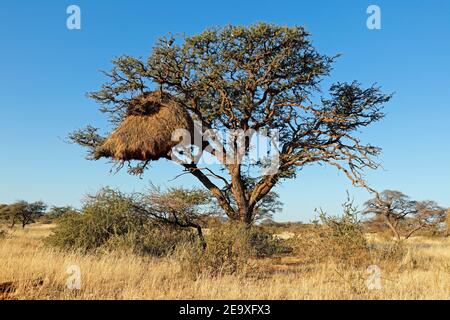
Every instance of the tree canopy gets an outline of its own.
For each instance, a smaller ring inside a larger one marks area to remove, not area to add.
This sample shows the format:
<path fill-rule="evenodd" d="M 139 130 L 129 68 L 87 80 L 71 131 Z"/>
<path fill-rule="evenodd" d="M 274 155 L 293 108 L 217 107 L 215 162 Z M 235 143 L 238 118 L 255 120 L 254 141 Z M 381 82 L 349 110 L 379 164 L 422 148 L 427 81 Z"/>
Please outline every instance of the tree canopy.
<path fill-rule="evenodd" d="M 37 218 L 41 217 L 44 215 L 47 208 L 47 205 L 41 201 L 30 203 L 23 201 L 19 201 L 10 205 L 0 205 L 0 214 L 6 219 L 11 221 L 11 227 L 15 227 L 14 226 L 18 220 L 21 223 L 23 228 L 29 224 L 35 223 Z"/>
<path fill-rule="evenodd" d="M 200 165 L 196 162 L 183 163 L 184 171 L 196 177 L 215 197 L 230 219 L 251 223 L 255 220 L 258 206 L 283 179 L 294 178 L 301 168 L 314 163 L 331 165 L 342 171 L 356 185 L 369 188 L 364 179 L 363 173 L 366 168 L 376 169 L 378 165 L 373 159 L 380 153 L 380 148 L 361 142 L 358 136 L 359 130 L 384 118 L 383 105 L 392 98 L 375 86 L 364 88 L 357 82 L 336 82 L 324 94 L 320 84 L 325 77 L 329 76 L 337 56 L 322 55 L 313 47 L 308 32 L 301 26 L 290 27 L 259 23 L 248 27 L 236 26 L 208 29 L 199 34 L 182 38 L 171 36 L 161 38 L 155 45 L 147 60 L 124 56 L 114 59 L 112 70 L 104 73 L 109 79 L 98 92 L 92 92 L 89 96 L 100 103 L 102 112 L 107 113 L 112 124 L 116 127 L 125 119 L 127 107 L 134 97 L 152 90 L 159 90 L 173 96 L 191 115 L 197 121 L 201 122 L 203 134 L 211 129 L 215 132 L 234 131 L 253 133 L 263 131 L 272 139 L 276 130 L 277 138 L 277 169 L 265 174 L 262 169 L 268 166 L 265 160 L 249 161 L 243 160 L 252 150 L 250 139 L 241 140 L 233 135 L 226 146 L 205 137 L 200 150 L 206 150 L 218 160 L 221 168 Z M 105 140 L 99 129 L 90 126 L 72 134 L 72 140 L 90 149 L 91 153 Z M 140 161 L 130 165 L 130 173 L 143 173 L 150 161 Z"/>
<path fill-rule="evenodd" d="M 372 199 L 365 203 L 365 207 L 364 214 L 371 215 L 373 220 L 382 220 L 389 228 L 398 241 L 403 237 L 407 239 L 420 230 L 439 226 L 440 224 L 444 223 L 446 215 L 446 210 L 433 201 L 428 200 L 422 201 L 411 200 L 407 195 L 399 191 L 393 190 L 385 190 Z"/>

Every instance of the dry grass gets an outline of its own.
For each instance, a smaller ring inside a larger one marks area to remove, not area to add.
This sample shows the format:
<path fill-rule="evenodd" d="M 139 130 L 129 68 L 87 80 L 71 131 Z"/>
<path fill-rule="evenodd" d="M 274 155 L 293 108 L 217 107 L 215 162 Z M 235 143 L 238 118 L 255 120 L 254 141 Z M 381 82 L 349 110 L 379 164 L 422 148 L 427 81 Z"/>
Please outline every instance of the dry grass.
<path fill-rule="evenodd" d="M 206 277 L 193 280 L 182 275 L 176 262 L 168 258 L 160 259 L 139 257 L 132 254 L 84 255 L 73 253 L 64 253 L 44 246 L 41 240 L 51 232 L 52 225 L 34 225 L 24 230 L 17 229 L 0 242 L 0 283 L 12 281 L 17 283 L 16 293 L 3 297 L 13 299 L 250 299 L 450 299 L 450 239 L 436 239 L 414 238 L 406 244 L 408 252 L 401 262 L 380 263 L 382 290 L 369 290 L 366 285 L 367 272 L 365 268 L 344 268 L 330 263 L 310 264 L 302 264 L 293 257 L 259 260 L 253 263 L 253 272 L 246 276 L 223 276 L 215 278 Z M 78 265 L 81 269 L 81 290 L 70 290 L 65 286 L 69 275 L 65 272 L 70 265 Z M 34 285 L 35 280 L 40 278 L 44 280 L 41 286 Z"/>

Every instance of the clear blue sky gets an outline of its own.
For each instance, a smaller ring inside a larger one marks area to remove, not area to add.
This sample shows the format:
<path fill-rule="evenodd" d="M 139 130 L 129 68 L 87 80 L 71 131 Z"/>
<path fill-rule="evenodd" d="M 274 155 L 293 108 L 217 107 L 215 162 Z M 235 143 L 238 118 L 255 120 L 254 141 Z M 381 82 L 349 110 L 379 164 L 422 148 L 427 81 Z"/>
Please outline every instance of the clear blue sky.
<path fill-rule="evenodd" d="M 305 25 L 311 33 L 314 44 L 324 54 L 342 53 L 332 76 L 333 81 L 359 80 L 366 85 L 376 82 L 387 92 L 395 92 L 395 97 L 387 106 L 388 118 L 363 133 L 364 140 L 384 148 L 380 159 L 385 169 L 367 173 L 367 178 L 372 186 L 378 189 L 398 189 L 417 199 L 434 199 L 444 206 L 450 206 L 450 1 L 282 1 L 226 1 L 215 3 L 207 1 L 21 1 L 1 0 L 0 8 L 0 203 L 8 203 L 20 199 L 31 201 L 43 200 L 52 205 L 78 205 L 83 195 L 106 185 L 116 186 L 125 191 L 140 191 L 151 182 L 166 185 L 191 185 L 196 182 L 189 176 L 169 182 L 181 169 L 167 162 L 157 163 L 140 180 L 125 173 L 109 174 L 110 167 L 105 161 L 93 162 L 84 160 L 84 149 L 64 142 L 68 133 L 89 123 L 101 125 L 105 122 L 95 103 L 87 98 L 84 93 L 98 89 L 105 79 L 97 70 L 108 69 L 112 58 L 124 54 L 147 56 L 152 45 L 158 37 L 169 32 L 192 34 L 202 31 L 205 27 L 229 24 L 250 24 L 260 21 L 292 25 Z M 337 213 L 348 189 L 360 204 L 368 199 L 368 193 L 354 189 L 342 174 L 331 168 L 314 166 L 305 169 L 296 179 L 284 183 L 278 190 L 285 205 L 283 215 L 276 216 L 278 220 L 310 220 L 314 214 L 314 208 L 320 207 Z M 80 5 L 82 13 L 82 29 L 71 31 L 66 28 L 66 7 L 71 4 Z M 369 4 L 378 4 L 382 11 L 382 30 L 366 29 L 366 10 Z"/>

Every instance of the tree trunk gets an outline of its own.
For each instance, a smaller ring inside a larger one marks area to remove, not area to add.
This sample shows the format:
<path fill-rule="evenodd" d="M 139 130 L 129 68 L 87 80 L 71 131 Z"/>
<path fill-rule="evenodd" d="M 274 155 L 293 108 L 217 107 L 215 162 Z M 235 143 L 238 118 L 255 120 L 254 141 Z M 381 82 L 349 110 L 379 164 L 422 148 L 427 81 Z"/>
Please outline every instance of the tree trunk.
<path fill-rule="evenodd" d="M 401 240 L 401 236 L 397 229 L 394 226 L 391 222 L 389 217 L 387 216 L 385 217 L 386 223 L 391 230 L 393 232 L 395 237 L 396 237 L 397 241 L 399 241 Z"/>
<path fill-rule="evenodd" d="M 198 224 L 196 227 L 198 236 L 202 246 L 203 250 L 205 250 L 207 246 L 207 244 L 203 234 L 202 229 Z"/>
<path fill-rule="evenodd" d="M 230 165 L 229 169 L 231 176 L 231 190 L 237 206 L 238 210 L 238 220 L 239 220 L 245 223 L 249 223 L 249 217 L 252 218 L 249 215 L 249 206 L 245 188 L 240 171 L 241 169 L 239 164 L 234 165 Z"/>
<path fill-rule="evenodd" d="M 13 219 L 12 223 L 10 227 L 11 228 L 13 228 L 15 226 L 16 220 L 16 216 L 14 216 Z"/>
<path fill-rule="evenodd" d="M 250 209 L 252 208 L 247 207 L 246 210 L 243 210 L 242 213 L 240 211 L 240 218 L 239 220 L 247 225 L 251 225 L 253 222 L 253 210 Z"/>

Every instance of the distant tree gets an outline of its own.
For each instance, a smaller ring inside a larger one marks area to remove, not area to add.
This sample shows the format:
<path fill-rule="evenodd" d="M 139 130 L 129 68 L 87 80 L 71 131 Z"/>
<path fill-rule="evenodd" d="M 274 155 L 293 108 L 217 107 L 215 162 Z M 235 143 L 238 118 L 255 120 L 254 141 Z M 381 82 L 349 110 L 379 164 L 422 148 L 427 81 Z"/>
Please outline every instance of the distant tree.
<path fill-rule="evenodd" d="M 445 210 L 432 201 L 413 201 L 406 195 L 399 191 L 385 190 L 372 199 L 365 203 L 365 210 L 362 212 L 367 215 L 372 215 L 373 222 L 383 221 L 392 232 L 396 239 L 400 241 L 403 236 L 406 240 L 419 230 L 434 227 L 443 222 L 443 218 L 445 214 Z"/>
<path fill-rule="evenodd" d="M 78 211 L 74 208 L 70 206 L 64 206 L 60 207 L 56 206 L 54 206 L 50 208 L 46 215 L 50 218 L 53 219 L 58 219 L 68 214 L 77 213 Z"/>
<path fill-rule="evenodd" d="M 406 219 L 405 224 L 405 229 L 406 233 L 405 238 L 408 238 L 418 231 L 422 230 L 427 229 L 435 233 L 442 231 L 442 227 L 445 222 L 446 214 L 446 210 L 438 205 L 435 201 L 425 200 L 427 201 L 420 201 L 416 202 L 416 211 L 413 217 Z"/>
<path fill-rule="evenodd" d="M 274 214 L 281 213 L 283 207 L 283 203 L 279 199 L 279 194 L 273 191 L 269 193 L 268 192 L 267 196 L 262 199 L 255 209 L 255 216 L 254 221 L 258 222 L 269 219 L 273 221 Z"/>
<path fill-rule="evenodd" d="M 276 226 L 277 224 L 277 222 L 270 218 L 266 218 L 264 219 L 260 222 L 261 227 L 262 226 L 268 226 L 268 227 L 272 226 Z"/>
<path fill-rule="evenodd" d="M 35 223 L 38 218 L 43 216 L 47 208 L 47 205 L 40 201 L 32 203 L 29 203 L 25 201 L 19 201 L 13 204 L 4 206 L 0 209 L 0 213 L 11 219 L 11 228 L 15 226 L 18 221 L 22 224 L 22 228 L 29 224 Z"/>
<path fill-rule="evenodd" d="M 386 225 L 385 219 L 383 215 L 375 215 L 367 219 L 365 219 L 362 223 L 366 232 L 373 233 L 379 233 L 383 232 L 387 230 L 391 232 L 390 228 Z"/>
<path fill-rule="evenodd" d="M 9 221 L 9 215 L 7 215 L 7 214 L 3 209 L 7 207 L 9 205 L 4 204 L 0 204 L 0 225 L 6 221 Z"/>
<path fill-rule="evenodd" d="M 101 104 L 101 111 L 109 114 L 113 126 L 120 124 L 127 115 L 127 109 L 135 97 L 157 89 L 175 98 L 191 115 L 193 119 L 201 122 L 205 131 L 226 132 L 235 131 L 253 134 L 261 130 L 279 132 L 279 162 L 276 169 L 264 175 L 262 170 L 267 165 L 266 161 L 250 162 L 242 159 L 251 152 L 250 139 L 241 140 L 239 136 L 231 136 L 226 146 L 219 146 L 207 140 L 202 147 L 215 145 L 209 152 L 216 158 L 222 170 L 213 172 L 211 166 L 199 166 L 195 163 L 183 163 L 185 172 L 193 175 L 217 200 L 229 219 L 251 224 L 261 211 L 261 202 L 270 195 L 273 188 L 285 179 L 294 178 L 301 169 L 312 164 L 331 165 L 342 171 L 355 185 L 368 187 L 362 176 L 364 169 L 379 167 L 372 157 L 379 155 L 380 149 L 370 144 L 363 144 L 358 137 L 360 130 L 384 118 L 382 107 L 392 98 L 374 86 L 364 88 L 357 82 L 332 84 L 327 95 L 322 94 L 321 81 L 330 74 L 336 57 L 321 54 L 313 47 L 307 31 L 301 26 L 291 27 L 260 23 L 248 27 L 230 26 L 218 29 L 209 29 L 199 34 L 179 40 L 173 37 L 162 38 L 154 47 L 150 57 L 145 61 L 126 55 L 113 61 L 113 70 L 105 73 L 110 79 L 99 91 L 89 95 Z M 90 149 L 91 156 L 104 140 L 96 128 L 89 126 L 84 130 L 78 131 L 71 135 L 72 140 Z M 150 159 L 136 159 L 139 163 L 129 172 L 142 173 L 148 166 Z"/>
<path fill-rule="evenodd" d="M 372 214 L 374 219 L 378 220 L 381 218 L 390 229 L 397 239 L 401 239 L 399 228 L 400 223 L 408 216 L 414 214 L 415 210 L 415 202 L 411 201 L 408 196 L 399 191 L 385 190 L 378 196 L 370 200 L 365 203 L 365 210 L 362 212 L 367 215 Z"/>

